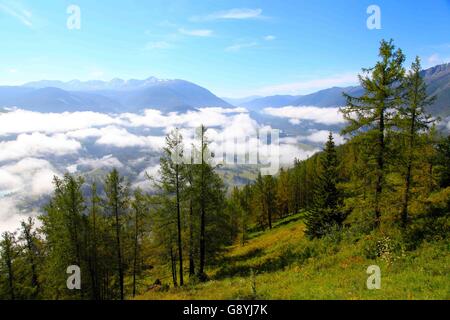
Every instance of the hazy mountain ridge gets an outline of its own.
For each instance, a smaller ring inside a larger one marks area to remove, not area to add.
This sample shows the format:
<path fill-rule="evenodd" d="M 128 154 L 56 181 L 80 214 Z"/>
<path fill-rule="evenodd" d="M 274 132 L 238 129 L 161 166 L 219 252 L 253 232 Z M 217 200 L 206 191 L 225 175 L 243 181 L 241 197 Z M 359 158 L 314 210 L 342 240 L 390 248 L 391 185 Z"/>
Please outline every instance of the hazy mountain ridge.
<path fill-rule="evenodd" d="M 8 86 L 0 87 L 0 107 L 18 107 L 41 112 L 86 111 L 115 112 L 135 112 L 147 108 L 157 108 L 164 112 L 175 111 L 183 111 L 203 107 L 231 107 L 231 105 L 204 88 L 190 82 L 182 80 L 162 80 L 152 77 L 145 80 L 128 80 L 114 79 L 108 82 L 100 81 L 90 81 L 82 82 L 78 80 L 73 80 L 68 82 L 54 81 L 45 81 L 31 82 L 19 87 Z"/>
<path fill-rule="evenodd" d="M 293 96 L 291 95 L 277 95 L 254 99 L 239 105 L 253 110 L 271 107 L 280 107 L 288 105 L 297 106 L 335 107 L 344 106 L 346 101 L 342 93 L 345 92 L 351 95 L 357 96 L 363 94 L 363 89 L 359 86 L 351 86 L 347 87 L 334 87 L 322 90 L 306 95 Z M 450 63 L 435 66 L 422 71 L 422 74 L 428 86 L 428 91 L 430 95 L 436 95 L 436 102 L 428 109 L 433 115 L 450 116 Z"/>
<path fill-rule="evenodd" d="M 129 79 L 131 80 L 113 79 L 109 81 L 102 81 L 98 80 L 86 81 L 73 80 L 67 82 L 46 80 L 26 83 L 22 86 L 0 86 L 0 107 L 17 107 L 44 112 L 83 111 L 118 112 L 134 112 L 147 108 L 155 108 L 165 112 L 175 111 L 180 112 L 202 107 L 225 107 L 240 106 L 256 112 L 269 107 L 276 108 L 289 105 L 293 106 L 342 107 L 346 102 L 342 92 L 357 96 L 363 93 L 361 86 L 339 87 L 328 88 L 306 95 L 278 95 L 263 97 L 256 96 L 237 99 L 219 98 L 208 90 L 191 82 L 177 79 L 172 80 L 160 79 L 150 77 L 143 80 Z M 450 63 L 430 67 L 421 72 L 428 86 L 429 95 L 436 95 L 436 102 L 428 109 L 433 115 L 446 117 L 450 115 Z"/>

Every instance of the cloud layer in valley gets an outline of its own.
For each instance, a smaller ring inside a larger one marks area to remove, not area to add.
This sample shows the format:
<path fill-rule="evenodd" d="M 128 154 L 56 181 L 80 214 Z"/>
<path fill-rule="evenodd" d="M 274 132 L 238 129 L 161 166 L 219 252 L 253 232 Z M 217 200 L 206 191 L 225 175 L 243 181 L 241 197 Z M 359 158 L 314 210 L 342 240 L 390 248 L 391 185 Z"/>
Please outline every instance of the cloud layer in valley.
<path fill-rule="evenodd" d="M 165 134 L 178 127 L 184 138 L 188 151 L 192 145 L 198 142 L 194 139 L 196 128 L 203 124 L 208 127 L 208 136 L 211 150 L 216 154 L 216 161 L 220 162 L 228 154 L 235 154 L 242 159 L 246 153 L 259 151 L 261 160 L 266 163 L 270 162 L 270 149 L 265 151 L 257 137 L 258 132 L 268 132 L 274 128 L 258 123 L 245 108 L 201 108 L 181 113 L 165 113 L 152 108 L 139 113 L 106 114 L 95 112 L 40 113 L 19 109 L 11 109 L 0 114 L 0 231 L 13 230 L 24 217 L 40 213 L 42 201 L 53 191 L 52 180 L 55 175 L 60 176 L 66 172 L 81 173 L 99 169 L 110 170 L 113 166 L 131 174 L 132 186 L 150 190 L 151 185 L 146 176 L 146 172 L 153 176 L 158 176 L 158 155 L 165 143 Z M 279 148 L 279 160 L 281 165 L 290 165 L 294 158 L 305 159 L 321 149 L 317 146 L 325 140 L 329 131 L 308 131 L 305 135 L 292 138 L 281 138 Z M 276 109 L 266 108 L 264 112 L 270 115 L 298 121 L 308 121 L 330 125 L 342 123 L 342 119 L 336 113 L 338 108 L 292 107 Z M 309 143 L 315 144 L 316 147 L 304 147 Z M 341 138 L 336 136 L 338 144 Z M 238 139 L 247 138 L 246 142 Z"/>
<path fill-rule="evenodd" d="M 279 108 L 265 108 L 264 113 L 268 114 L 275 117 L 285 118 L 290 119 L 290 122 L 294 124 L 298 124 L 302 121 L 312 121 L 316 123 L 328 125 L 333 125 L 342 124 L 346 122 L 342 115 L 339 111 L 339 108 L 324 108 L 312 106 L 286 106 Z"/>

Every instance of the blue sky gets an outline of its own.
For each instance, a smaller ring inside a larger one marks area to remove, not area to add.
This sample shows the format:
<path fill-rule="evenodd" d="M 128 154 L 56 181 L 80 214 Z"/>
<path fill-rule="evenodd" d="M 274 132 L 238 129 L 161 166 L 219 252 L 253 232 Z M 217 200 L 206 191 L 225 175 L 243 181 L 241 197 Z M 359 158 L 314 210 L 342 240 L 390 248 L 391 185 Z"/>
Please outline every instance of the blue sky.
<path fill-rule="evenodd" d="M 355 84 L 355 76 L 362 67 L 371 67 L 376 59 L 378 43 L 383 38 L 392 38 L 406 53 L 409 63 L 415 55 L 420 55 L 425 67 L 450 61 L 450 0 L 411 1 L 347 0 L 302 1 L 298 0 L 269 1 L 231 0 L 164 0 L 139 1 L 73 0 L 69 1 L 53 0 L 0 0 L 0 36 L 2 43 L 0 50 L 0 85 L 14 85 L 41 79 L 80 80 L 94 79 L 109 80 L 117 77 L 125 79 L 150 77 L 185 79 L 206 87 L 221 97 L 239 97 L 251 95 L 302 94 L 328 87 Z M 381 30 L 369 30 L 366 25 L 368 5 L 377 4 L 381 11 Z M 73 4 L 79 6 L 81 13 L 81 29 L 73 30 L 67 29 L 67 7 Z"/>

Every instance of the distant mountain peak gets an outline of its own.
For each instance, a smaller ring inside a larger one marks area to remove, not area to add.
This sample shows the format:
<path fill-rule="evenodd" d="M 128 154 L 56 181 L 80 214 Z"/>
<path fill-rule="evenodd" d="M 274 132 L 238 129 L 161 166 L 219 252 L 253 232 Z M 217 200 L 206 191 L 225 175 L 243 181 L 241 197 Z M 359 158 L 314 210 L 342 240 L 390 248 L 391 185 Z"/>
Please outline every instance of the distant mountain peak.
<path fill-rule="evenodd" d="M 97 80 L 91 80 L 83 81 L 76 79 L 64 82 L 57 80 L 44 80 L 25 83 L 22 87 L 30 87 L 38 89 L 48 87 L 53 87 L 69 91 L 92 91 L 115 90 L 129 90 L 140 89 L 157 84 L 167 82 L 174 81 L 176 80 L 160 79 L 152 76 L 143 80 L 135 79 L 124 80 L 120 78 L 114 78 L 109 81 Z"/>
<path fill-rule="evenodd" d="M 76 111 L 127 112 L 133 112 L 149 108 L 155 108 L 165 112 L 172 111 L 183 112 L 187 110 L 204 107 L 230 107 L 231 105 L 216 96 L 208 90 L 188 81 L 176 79 L 172 80 L 149 77 L 143 80 L 133 79 L 126 80 L 115 78 L 109 81 L 95 80 L 81 81 L 77 79 L 64 82 L 56 80 L 46 80 L 30 82 L 18 87 L 0 87 L 0 107 L 16 106 L 32 110 L 48 112 Z"/>

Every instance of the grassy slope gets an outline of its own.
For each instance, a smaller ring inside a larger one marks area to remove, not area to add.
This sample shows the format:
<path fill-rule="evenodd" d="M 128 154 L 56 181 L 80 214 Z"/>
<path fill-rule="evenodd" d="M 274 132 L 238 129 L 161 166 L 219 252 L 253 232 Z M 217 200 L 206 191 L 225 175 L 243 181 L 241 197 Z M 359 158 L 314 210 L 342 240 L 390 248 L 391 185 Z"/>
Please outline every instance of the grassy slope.
<path fill-rule="evenodd" d="M 336 245 L 330 240 L 310 241 L 304 237 L 304 225 L 299 214 L 278 222 L 273 230 L 252 234 L 250 240 L 244 247 L 237 245 L 229 248 L 218 267 L 208 270 L 212 280 L 205 283 L 187 285 L 183 288 L 176 288 L 161 292 L 150 291 L 137 298 L 142 299 L 249 299 L 253 298 L 264 299 L 450 299 L 450 266 L 449 243 L 423 244 L 418 250 L 406 253 L 399 257 L 373 260 L 367 259 L 363 253 L 364 242 L 360 241 L 353 244 Z M 367 276 L 366 268 L 373 264 L 381 266 L 381 290 L 367 290 L 366 285 Z M 252 290 L 252 286 L 256 286 L 256 293 Z"/>

